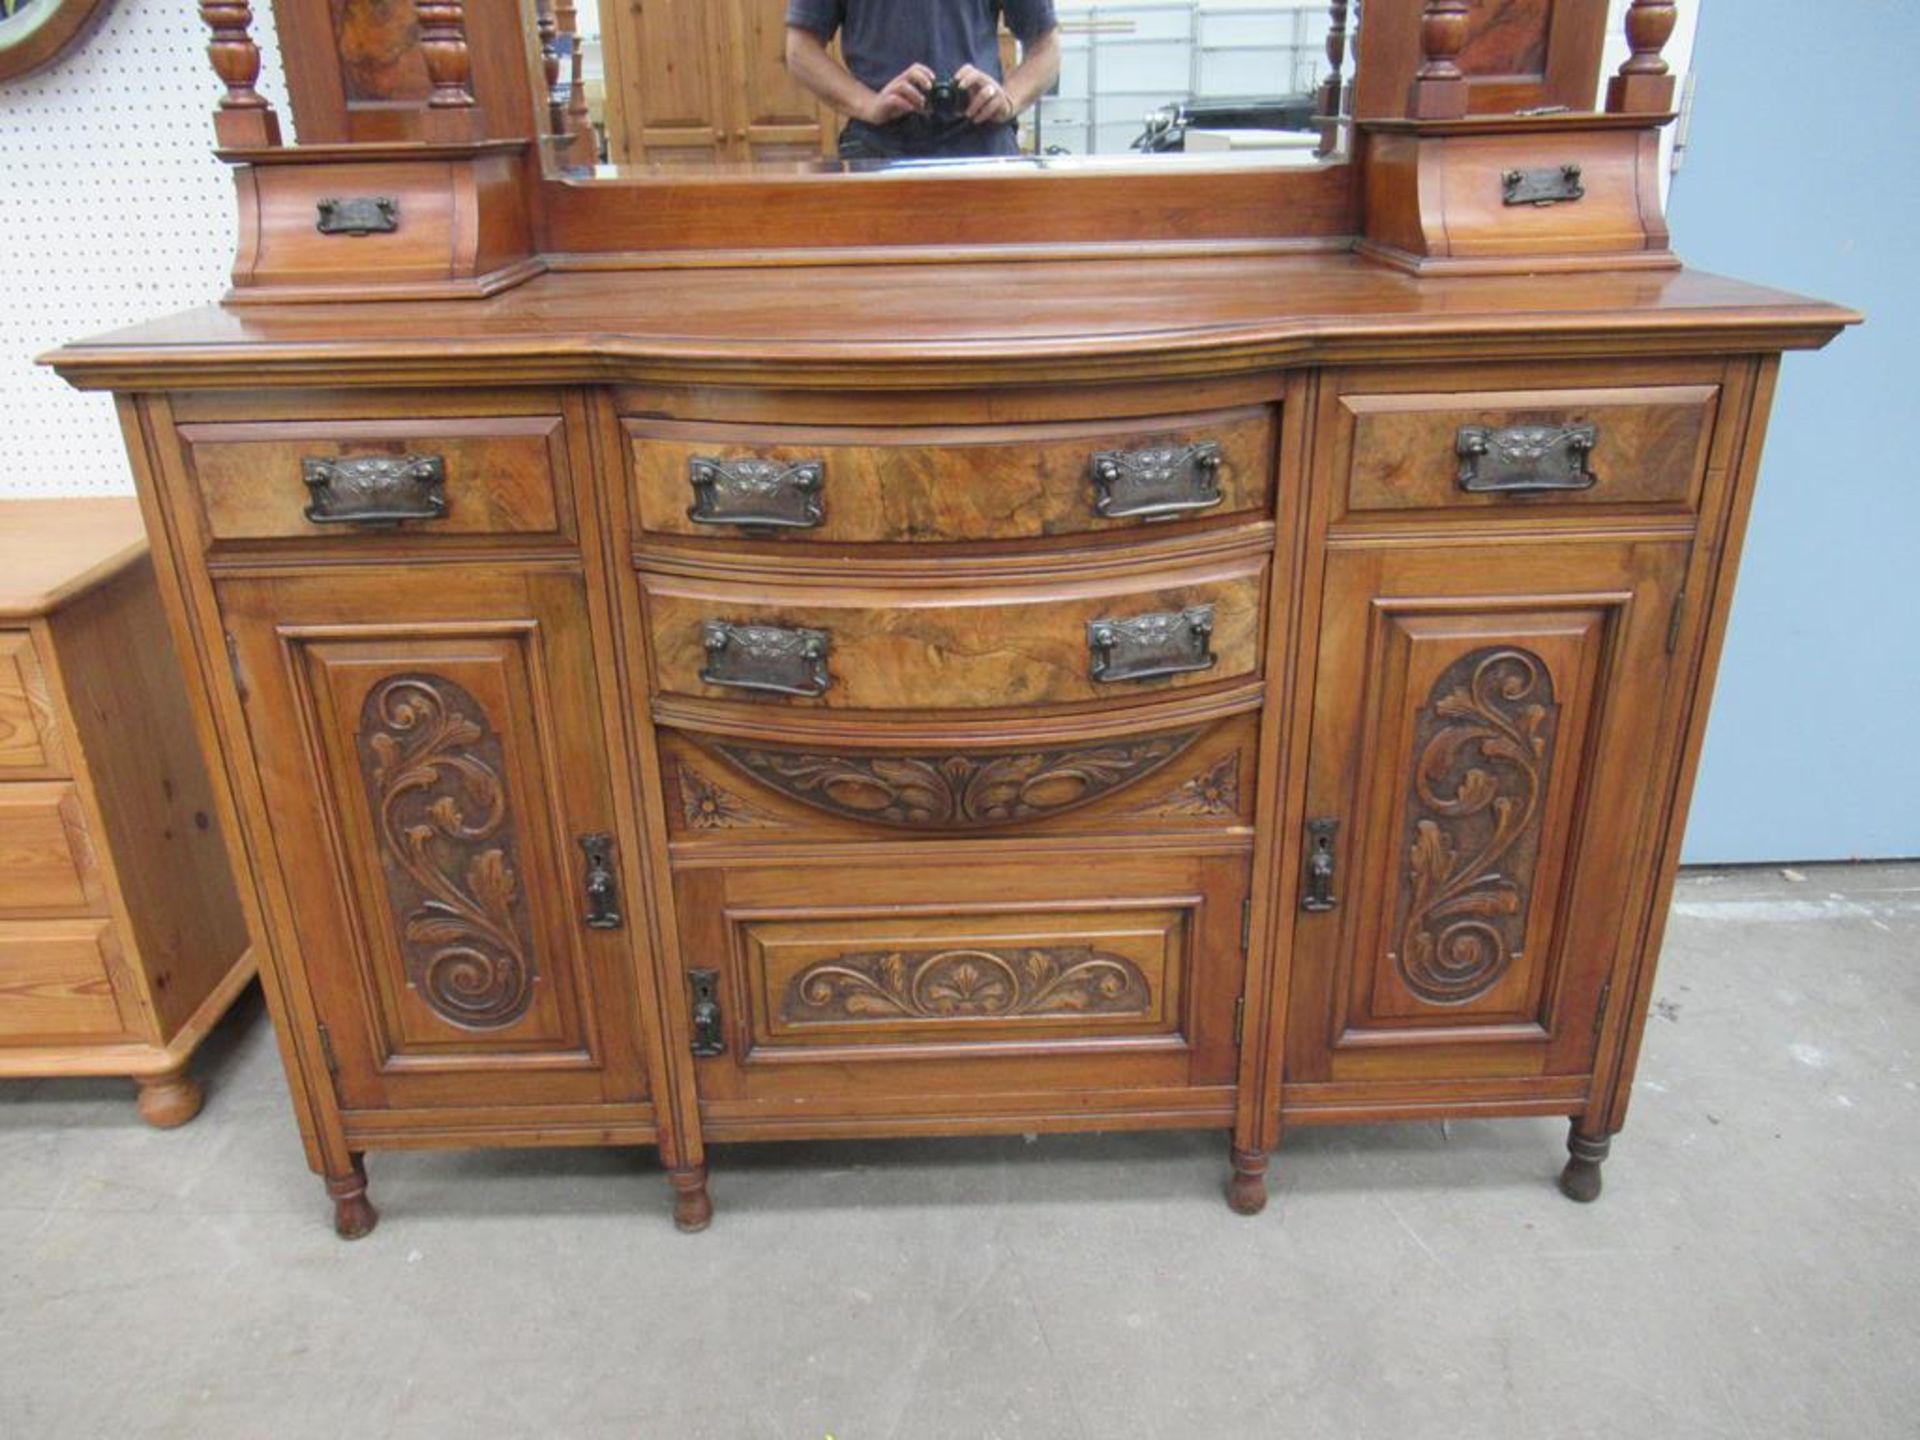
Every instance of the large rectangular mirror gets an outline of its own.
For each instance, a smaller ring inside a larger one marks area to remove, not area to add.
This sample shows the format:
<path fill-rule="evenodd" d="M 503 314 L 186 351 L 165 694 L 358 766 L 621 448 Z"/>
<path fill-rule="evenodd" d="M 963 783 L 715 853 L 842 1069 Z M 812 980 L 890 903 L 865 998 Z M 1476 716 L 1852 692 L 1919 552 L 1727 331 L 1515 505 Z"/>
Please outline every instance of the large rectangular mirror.
<path fill-rule="evenodd" d="M 1341 92 L 1326 82 L 1347 49 L 1323 0 L 547 0 L 536 1 L 551 94 L 549 154 L 557 171 L 614 175 L 833 171 L 944 172 L 977 165 L 1088 168 L 1147 165 L 1315 164 L 1339 147 L 1337 128 L 1324 117 Z"/>

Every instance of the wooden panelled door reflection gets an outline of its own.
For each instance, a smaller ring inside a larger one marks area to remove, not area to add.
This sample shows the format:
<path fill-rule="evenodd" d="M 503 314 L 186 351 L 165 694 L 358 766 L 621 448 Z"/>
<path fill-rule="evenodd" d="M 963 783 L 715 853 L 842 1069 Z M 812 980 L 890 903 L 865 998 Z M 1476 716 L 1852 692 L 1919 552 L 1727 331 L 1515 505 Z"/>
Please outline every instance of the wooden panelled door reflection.
<path fill-rule="evenodd" d="M 433 1105 L 590 1104 L 642 1099 L 647 1087 L 632 1025 L 627 940 L 613 886 L 612 809 L 581 579 L 571 574 L 490 570 L 431 575 L 393 573 L 343 586 L 318 577 L 227 581 L 221 596 L 274 827 L 282 874 L 303 949 L 328 960 L 309 975 L 338 1092 L 348 1111 Z"/>
<path fill-rule="evenodd" d="M 1330 556 L 1310 764 L 1307 856 L 1296 942 L 1296 982 L 1287 1069 L 1298 1102 L 1404 1079 L 1494 1082 L 1590 1074 L 1608 978 L 1635 938 L 1623 934 L 1656 777 L 1650 773 L 1672 666 L 1666 640 L 1691 547 L 1675 542 L 1517 545 L 1493 568 L 1462 548 L 1343 548 Z"/>

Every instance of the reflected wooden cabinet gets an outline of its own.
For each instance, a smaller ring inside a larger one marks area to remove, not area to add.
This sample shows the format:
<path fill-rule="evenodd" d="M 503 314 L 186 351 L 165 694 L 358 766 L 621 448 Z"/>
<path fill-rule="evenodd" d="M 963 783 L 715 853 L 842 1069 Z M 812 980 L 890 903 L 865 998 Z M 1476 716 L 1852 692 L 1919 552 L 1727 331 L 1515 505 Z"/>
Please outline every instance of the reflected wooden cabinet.
<path fill-rule="evenodd" d="M 606 58 L 609 150 L 612 163 L 695 166 L 714 162 L 806 158 L 832 152 L 837 142 L 838 121 L 786 71 L 784 7 L 748 0 L 651 0 L 602 7 L 603 43 Z"/>

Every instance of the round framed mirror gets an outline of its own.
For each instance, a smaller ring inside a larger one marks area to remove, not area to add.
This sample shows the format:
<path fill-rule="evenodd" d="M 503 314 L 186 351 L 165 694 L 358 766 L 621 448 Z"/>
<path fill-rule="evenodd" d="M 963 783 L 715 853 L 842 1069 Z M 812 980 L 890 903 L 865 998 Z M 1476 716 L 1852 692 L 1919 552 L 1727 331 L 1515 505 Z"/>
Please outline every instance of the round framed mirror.
<path fill-rule="evenodd" d="M 16 78 L 51 64 L 78 43 L 104 13 L 109 0 L 0 0 L 0 81 Z"/>

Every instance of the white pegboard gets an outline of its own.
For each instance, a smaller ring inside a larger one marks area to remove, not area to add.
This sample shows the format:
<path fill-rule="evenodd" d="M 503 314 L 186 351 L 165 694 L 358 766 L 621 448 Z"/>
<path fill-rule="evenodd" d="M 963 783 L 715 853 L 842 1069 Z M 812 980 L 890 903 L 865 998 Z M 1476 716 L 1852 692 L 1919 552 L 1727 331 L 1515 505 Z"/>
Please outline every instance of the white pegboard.
<path fill-rule="evenodd" d="M 228 169 L 213 158 L 212 113 L 222 89 L 206 58 L 207 31 L 188 0 L 113 0 L 100 26 L 75 50 L 44 72 L 0 85 L 0 236 L 5 236 L 4 298 L 0 300 L 0 495 L 127 491 L 132 482 L 109 396 L 74 392 L 33 358 L 59 344 L 215 300 L 225 290 L 235 242 L 235 203 Z M 256 0 L 253 33 L 263 52 L 262 89 L 290 127 L 269 4 Z"/>

